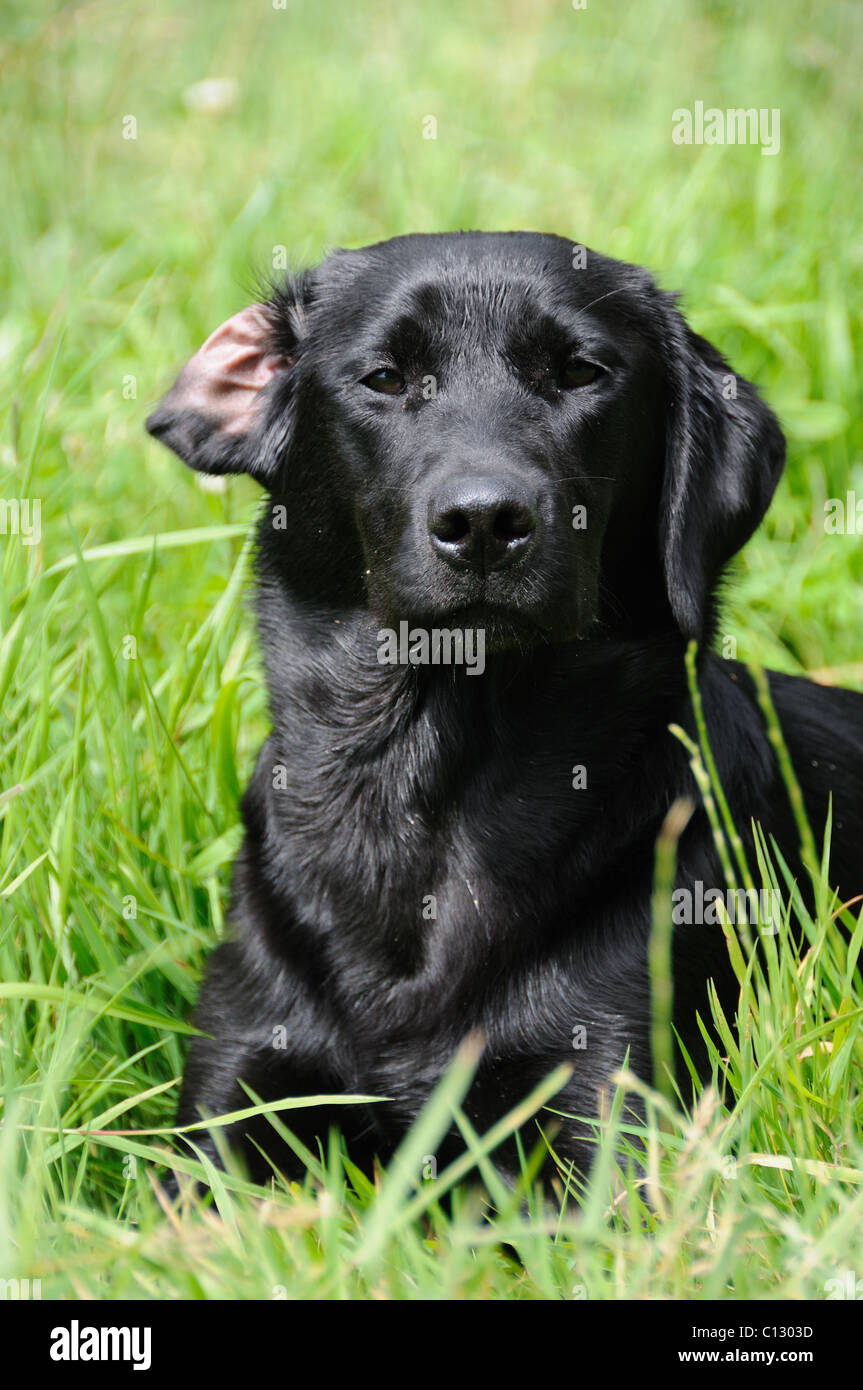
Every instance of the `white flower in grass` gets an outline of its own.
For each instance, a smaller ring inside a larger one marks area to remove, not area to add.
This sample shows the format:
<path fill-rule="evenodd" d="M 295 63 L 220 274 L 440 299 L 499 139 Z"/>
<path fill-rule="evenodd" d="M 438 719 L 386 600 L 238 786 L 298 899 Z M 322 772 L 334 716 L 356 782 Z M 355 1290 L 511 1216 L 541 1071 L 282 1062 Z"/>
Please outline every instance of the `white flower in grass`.
<path fill-rule="evenodd" d="M 200 489 L 208 493 L 221 494 L 227 492 L 229 479 L 227 475 L 212 475 L 200 473 L 195 473 L 195 479 Z"/>
<path fill-rule="evenodd" d="M 184 90 L 183 101 L 188 111 L 219 112 L 231 109 L 236 103 L 238 92 L 238 85 L 234 79 L 226 78 L 208 78 L 190 85 Z"/>

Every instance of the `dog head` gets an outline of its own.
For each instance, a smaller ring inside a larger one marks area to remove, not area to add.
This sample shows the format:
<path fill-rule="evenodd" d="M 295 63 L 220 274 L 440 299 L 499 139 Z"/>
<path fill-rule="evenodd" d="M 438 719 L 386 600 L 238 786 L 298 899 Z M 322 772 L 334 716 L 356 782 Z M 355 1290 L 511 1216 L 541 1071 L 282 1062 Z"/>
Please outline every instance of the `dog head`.
<path fill-rule="evenodd" d="M 246 471 L 265 486 L 288 520 L 274 536 L 286 581 L 310 596 L 366 605 L 378 620 L 482 624 L 498 647 L 675 624 L 684 636 L 704 637 L 712 622 L 711 594 L 723 567 L 759 525 L 783 468 L 785 442 L 772 412 L 709 344 L 689 330 L 670 295 L 659 290 L 646 272 L 546 234 L 463 233 L 401 237 L 356 251 L 341 251 L 222 324 L 195 354 L 146 427 L 190 465 L 209 473 Z"/>

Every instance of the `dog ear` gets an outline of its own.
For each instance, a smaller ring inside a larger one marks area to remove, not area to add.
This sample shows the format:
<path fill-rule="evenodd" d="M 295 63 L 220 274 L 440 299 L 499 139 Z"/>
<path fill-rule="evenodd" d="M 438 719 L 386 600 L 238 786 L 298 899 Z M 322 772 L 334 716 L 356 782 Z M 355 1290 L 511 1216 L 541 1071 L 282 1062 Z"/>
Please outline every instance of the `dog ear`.
<path fill-rule="evenodd" d="M 660 508 L 660 544 L 668 597 L 678 626 L 686 637 L 701 638 L 710 616 L 710 595 L 725 565 L 753 533 L 764 516 L 785 464 L 785 440 L 777 420 L 751 383 L 735 374 L 712 344 L 693 333 L 674 306 L 674 296 L 664 295 L 665 327 L 663 350 L 670 389 L 666 421 L 666 461 Z"/>
<path fill-rule="evenodd" d="M 185 366 L 171 390 L 145 422 L 147 430 L 193 468 L 215 474 L 246 471 L 264 483 L 271 471 L 271 460 L 263 446 L 262 431 L 266 415 L 262 394 L 276 380 L 287 376 L 291 361 L 275 321 L 273 303 L 256 303 L 232 316 L 212 333 Z"/>

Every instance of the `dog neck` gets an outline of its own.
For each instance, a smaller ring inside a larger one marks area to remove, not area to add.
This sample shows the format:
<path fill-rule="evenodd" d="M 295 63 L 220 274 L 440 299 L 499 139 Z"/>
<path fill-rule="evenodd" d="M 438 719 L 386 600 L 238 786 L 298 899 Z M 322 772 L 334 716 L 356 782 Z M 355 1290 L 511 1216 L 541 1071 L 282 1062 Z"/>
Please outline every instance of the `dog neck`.
<path fill-rule="evenodd" d="M 273 730 L 260 758 L 248 804 L 267 808 L 251 839 L 266 847 L 257 865 L 285 910 L 326 932 L 328 923 L 345 940 L 354 935 L 362 960 L 388 954 L 401 970 L 419 969 L 421 932 L 406 927 L 426 899 L 462 893 L 465 919 L 481 940 L 485 901 L 505 897 L 513 924 L 543 918 L 544 894 L 524 885 L 547 882 L 549 903 L 560 899 L 552 888 L 563 871 L 576 883 L 580 867 L 589 865 L 594 877 L 608 867 L 602 845 L 614 843 L 616 855 L 642 844 L 648 856 L 666 805 L 656 799 L 669 780 L 658 768 L 672 759 L 684 776 L 685 758 L 666 726 L 683 715 L 686 699 L 682 640 L 672 632 L 643 639 L 580 641 L 488 654 L 482 675 L 472 675 L 463 667 L 381 664 L 378 659 L 378 626 L 365 609 L 313 610 L 270 586 L 260 596 Z M 489 822 L 496 828 L 493 842 L 470 836 L 465 827 Z M 613 711 L 630 711 L 625 727 Z"/>

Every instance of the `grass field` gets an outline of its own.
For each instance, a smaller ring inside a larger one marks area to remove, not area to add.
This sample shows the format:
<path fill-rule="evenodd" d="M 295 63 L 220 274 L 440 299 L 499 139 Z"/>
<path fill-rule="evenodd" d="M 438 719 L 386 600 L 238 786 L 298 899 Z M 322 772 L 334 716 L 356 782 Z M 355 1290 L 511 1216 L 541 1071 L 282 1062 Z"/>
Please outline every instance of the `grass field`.
<path fill-rule="evenodd" d="M 244 478 L 212 492 L 144 435 L 142 421 L 178 366 L 281 256 L 305 265 L 333 245 L 357 245 L 406 231 L 525 227 L 559 232 L 608 253 L 651 265 L 664 287 L 681 289 L 689 319 L 762 387 L 789 434 L 789 467 L 767 522 L 736 566 L 722 625 L 743 659 L 863 689 L 863 535 L 824 532 L 825 499 L 863 493 L 859 360 L 863 331 L 859 77 L 863 8 L 850 3 L 627 2 L 520 0 L 433 3 L 208 3 L 1 4 L 3 250 L 0 254 L 0 499 L 29 499 L 31 534 L 0 533 L 0 1070 L 0 1279 L 40 1279 L 42 1298 L 851 1298 L 863 1273 L 860 926 L 850 952 L 836 934 L 826 874 L 799 960 L 783 933 L 743 982 L 743 1035 L 728 1030 L 716 1086 L 694 1099 L 648 1095 L 647 1183 L 619 1151 L 621 1116 L 610 1113 L 590 1186 L 557 1209 L 500 1187 L 486 1143 L 470 1134 L 470 1163 L 425 1184 L 412 1176 L 462 1096 L 471 1061 L 463 1055 L 393 1168 L 370 1184 L 333 1145 L 302 1190 L 273 1189 L 262 1206 L 239 1178 L 211 1175 L 216 1207 L 193 1201 L 166 1217 L 156 1193 L 190 1013 L 207 950 L 223 930 L 229 866 L 238 844 L 238 797 L 266 728 L 265 698 L 247 598 L 247 528 L 256 511 L 256 488 Z M 781 150 L 674 144 L 671 112 L 694 105 L 780 109 Z M 478 1168 L 494 1206 L 459 1180 Z M 793 919 L 806 910 L 787 892 Z"/>

